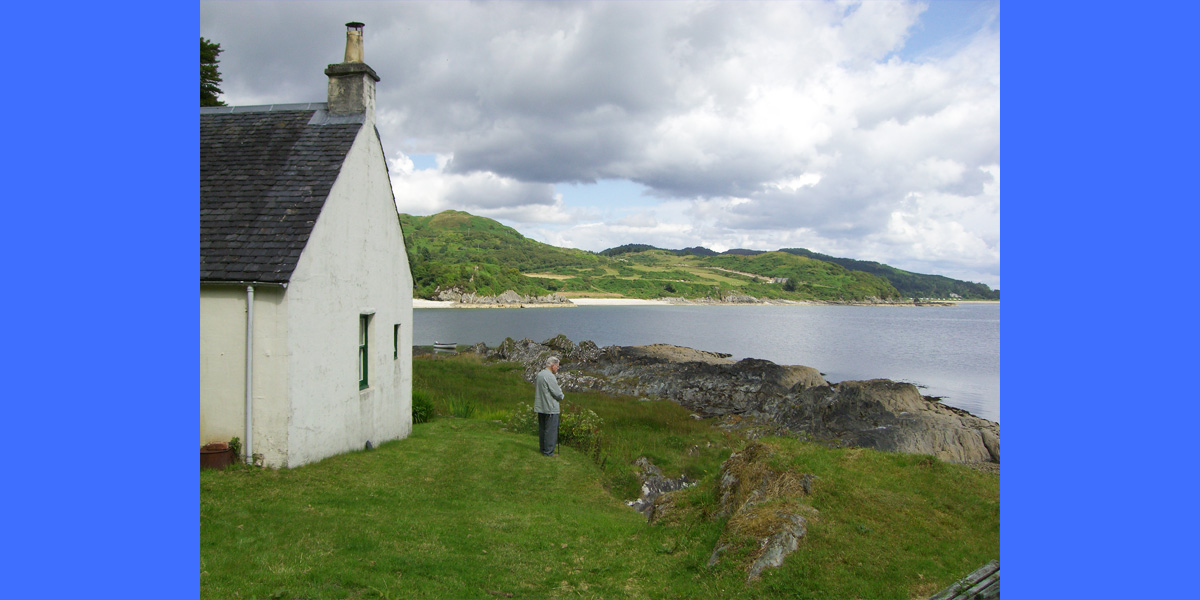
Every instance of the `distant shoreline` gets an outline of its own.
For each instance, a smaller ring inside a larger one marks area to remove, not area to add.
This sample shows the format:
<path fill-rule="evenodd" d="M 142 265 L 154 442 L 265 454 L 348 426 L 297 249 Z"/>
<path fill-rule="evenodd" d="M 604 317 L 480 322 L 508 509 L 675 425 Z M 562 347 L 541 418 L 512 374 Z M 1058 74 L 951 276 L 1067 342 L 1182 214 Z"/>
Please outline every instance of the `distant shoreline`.
<path fill-rule="evenodd" d="M 1000 304 L 999 300 L 968 300 L 938 301 L 918 304 L 858 303 L 836 303 L 817 301 L 770 301 L 755 303 L 726 303 L 685 301 L 661 299 L 601 298 L 571 298 L 568 303 L 481 304 L 462 303 L 451 301 L 441 301 L 413 298 L 413 308 L 545 308 L 587 306 L 724 306 L 734 305 L 743 306 L 785 305 L 808 306 L 828 305 L 887 306 L 909 307 L 918 306 L 953 306 L 957 304 Z"/>
<path fill-rule="evenodd" d="M 484 304 L 462 303 L 451 301 L 441 301 L 422 299 L 413 299 L 413 308 L 535 308 L 590 306 L 669 306 L 675 304 L 665 300 L 651 300 L 616 298 L 573 298 L 565 303 L 528 303 L 506 304 Z"/>

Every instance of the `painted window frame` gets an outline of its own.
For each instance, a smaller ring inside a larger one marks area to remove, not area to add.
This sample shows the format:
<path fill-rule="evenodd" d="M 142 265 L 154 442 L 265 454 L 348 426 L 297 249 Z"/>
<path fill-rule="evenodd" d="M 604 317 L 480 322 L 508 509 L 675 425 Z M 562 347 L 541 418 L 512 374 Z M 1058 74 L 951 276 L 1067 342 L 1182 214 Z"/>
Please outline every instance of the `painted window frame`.
<path fill-rule="evenodd" d="M 358 371 L 359 377 L 359 389 L 362 390 L 369 388 L 369 336 L 370 324 L 372 315 L 368 314 L 360 314 L 359 325 L 359 343 L 358 347 L 359 367 Z"/>

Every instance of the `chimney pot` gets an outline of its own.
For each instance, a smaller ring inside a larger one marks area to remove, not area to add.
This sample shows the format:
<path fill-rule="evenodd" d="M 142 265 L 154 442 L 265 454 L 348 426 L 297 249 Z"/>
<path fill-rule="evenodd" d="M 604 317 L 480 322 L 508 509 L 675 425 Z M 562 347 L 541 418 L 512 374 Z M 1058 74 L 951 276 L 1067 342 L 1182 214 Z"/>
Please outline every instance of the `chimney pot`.
<path fill-rule="evenodd" d="M 344 61 L 346 63 L 363 63 L 363 30 L 364 24 L 360 22 L 350 22 L 346 24 L 347 29 L 346 36 L 347 34 Z"/>
<path fill-rule="evenodd" d="M 362 23 L 352 22 L 346 24 L 347 32 L 345 58 L 344 63 L 330 64 L 324 72 L 329 78 L 327 107 L 330 113 L 335 115 L 364 114 L 369 122 L 374 120 L 375 97 L 375 84 L 380 79 L 373 69 L 364 63 L 362 58 L 363 52 Z"/>

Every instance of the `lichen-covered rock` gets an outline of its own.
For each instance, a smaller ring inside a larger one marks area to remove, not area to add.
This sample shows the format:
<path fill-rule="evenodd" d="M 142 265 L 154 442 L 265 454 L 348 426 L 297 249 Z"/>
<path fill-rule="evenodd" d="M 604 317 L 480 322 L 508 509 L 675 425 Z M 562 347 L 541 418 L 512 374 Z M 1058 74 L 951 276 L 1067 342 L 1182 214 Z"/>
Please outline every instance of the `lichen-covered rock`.
<path fill-rule="evenodd" d="M 779 520 L 780 525 L 778 531 L 768 537 L 761 553 L 748 570 L 748 579 L 752 580 L 760 577 L 762 571 L 766 568 L 775 568 L 781 566 L 785 558 L 798 548 L 799 540 L 807 533 L 805 517 L 795 514 L 779 513 Z"/>
<path fill-rule="evenodd" d="M 815 477 L 810 474 L 774 470 L 769 465 L 771 452 L 768 446 L 753 442 L 743 450 L 732 455 L 722 465 L 719 480 L 720 508 L 712 518 L 729 518 L 708 562 L 709 567 L 716 565 L 726 551 L 739 544 L 753 543 L 754 547 L 746 572 L 750 580 L 758 578 L 764 569 L 780 566 L 788 555 L 796 550 L 807 531 L 807 523 L 820 515 L 816 509 L 807 504 L 806 497 L 812 493 Z"/>
<path fill-rule="evenodd" d="M 561 355 L 568 355 L 576 350 L 576 344 L 561 333 L 552 338 L 544 341 L 541 344 L 555 351 Z"/>
<path fill-rule="evenodd" d="M 641 457 L 633 463 L 641 469 L 639 477 L 642 483 L 639 499 L 626 503 L 647 517 L 648 521 L 652 523 L 662 516 L 666 506 L 663 500 L 666 494 L 692 486 L 696 483 L 685 475 L 673 479 L 665 477 L 661 469 L 654 465 L 646 457 Z"/>

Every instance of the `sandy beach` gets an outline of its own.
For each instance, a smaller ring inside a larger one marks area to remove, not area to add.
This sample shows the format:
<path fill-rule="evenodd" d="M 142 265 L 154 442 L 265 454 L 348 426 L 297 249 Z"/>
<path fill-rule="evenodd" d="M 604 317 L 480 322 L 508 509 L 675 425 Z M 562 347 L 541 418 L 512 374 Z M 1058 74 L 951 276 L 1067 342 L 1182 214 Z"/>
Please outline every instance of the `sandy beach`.
<path fill-rule="evenodd" d="M 536 307 L 608 306 L 673 306 L 683 304 L 692 304 L 713 306 L 726 304 L 743 306 L 754 305 L 812 305 L 839 304 L 815 301 L 768 301 L 753 304 L 741 303 L 692 302 L 657 299 L 652 300 L 623 298 L 571 298 L 567 304 L 537 304 L 533 303 L 511 304 L 466 304 L 450 301 L 439 301 L 423 299 L 413 299 L 413 308 L 513 308 Z M 956 301 L 929 301 L 918 306 L 953 306 L 958 303 L 1000 303 L 996 301 L 954 300 Z M 899 303 L 895 304 L 882 303 L 878 304 L 860 304 L 864 306 L 882 306 L 911 307 L 916 305 Z M 855 303 L 845 303 L 851 305 Z"/>
<path fill-rule="evenodd" d="M 573 298 L 568 305 L 540 304 L 525 304 L 524 306 L 596 306 L 671 306 L 671 302 L 664 300 L 650 300 L 619 298 Z M 513 305 L 493 305 L 465 304 L 449 301 L 439 301 L 413 298 L 413 308 L 474 308 L 491 307 L 496 308 L 513 307 Z"/>
<path fill-rule="evenodd" d="M 665 306 L 672 305 L 672 302 L 665 300 L 652 300 L 619 298 L 573 298 L 569 301 L 579 306 Z"/>

